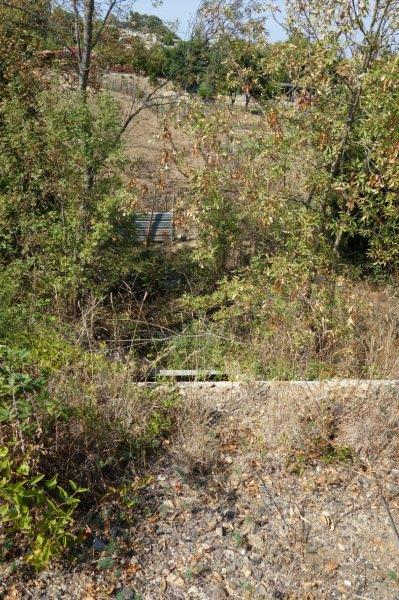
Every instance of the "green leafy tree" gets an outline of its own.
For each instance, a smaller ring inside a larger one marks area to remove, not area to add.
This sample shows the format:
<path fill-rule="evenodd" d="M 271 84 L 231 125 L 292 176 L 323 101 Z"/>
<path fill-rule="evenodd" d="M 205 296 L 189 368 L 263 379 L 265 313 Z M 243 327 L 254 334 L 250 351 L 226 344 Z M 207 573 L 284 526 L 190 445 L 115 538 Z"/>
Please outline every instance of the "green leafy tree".
<path fill-rule="evenodd" d="M 392 267 L 396 264 L 394 207 L 397 201 L 395 174 L 388 185 L 379 183 L 381 174 L 378 165 L 387 158 L 391 151 L 384 141 L 388 132 L 391 139 L 395 139 L 397 127 L 397 114 L 394 108 L 397 86 L 391 55 L 397 50 L 398 2 L 391 0 L 380 2 L 331 2 L 325 0 L 318 2 L 287 2 L 287 26 L 292 35 L 289 43 L 280 46 L 281 54 L 279 65 L 284 64 L 296 89 L 300 91 L 299 104 L 303 110 L 294 114 L 291 123 L 306 142 L 314 148 L 315 170 L 308 182 L 308 193 L 304 202 L 310 212 L 316 211 L 322 218 L 322 229 L 319 233 L 328 239 L 338 258 L 354 259 Z M 378 244 L 381 253 L 378 257 L 372 231 L 384 230 L 385 250 Z M 373 114 L 373 106 L 389 107 L 390 119 L 386 119 L 382 126 L 381 115 Z M 373 120 L 381 127 L 372 126 L 373 138 L 367 133 Z M 388 245 L 388 232 L 391 227 L 393 235 Z M 383 205 L 392 209 L 382 209 Z"/>
<path fill-rule="evenodd" d="M 184 89 L 187 91 L 196 92 L 208 68 L 210 57 L 209 47 L 206 41 L 200 36 L 195 35 L 188 41 L 181 41 L 172 48 L 166 50 L 167 60 L 167 74 L 169 78 L 173 80 Z"/>
<path fill-rule="evenodd" d="M 120 242 L 127 248 L 125 270 L 130 259 L 134 230 L 131 213 L 124 209 L 123 198 L 118 194 L 119 182 L 114 169 L 104 170 L 104 165 L 111 166 L 118 158 L 121 128 L 117 104 L 104 94 L 88 104 L 78 92 L 47 92 L 45 83 L 35 74 L 36 52 L 42 41 L 35 27 L 36 19 L 25 10 L 4 9 L 7 19 L 0 20 L 0 36 L 9 41 L 0 48 L 2 55 L 2 76 L 0 114 L 0 264 L 22 287 L 47 298 L 51 289 L 72 304 L 96 282 L 115 282 L 113 262 Z M 85 185 L 88 167 L 92 174 L 95 184 L 88 198 Z M 9 55 L 7 43 L 13 51 Z"/>
<path fill-rule="evenodd" d="M 245 94 L 247 108 L 252 95 L 259 95 L 261 88 L 265 89 L 266 83 L 264 60 L 264 49 L 266 41 L 266 21 L 265 12 L 261 3 L 251 0 L 224 0 L 220 1 L 204 0 L 198 9 L 194 26 L 195 33 L 210 45 L 209 52 L 211 57 L 208 69 L 208 80 L 212 79 L 216 87 L 223 93 L 229 93 L 233 104 L 237 93 Z"/>
<path fill-rule="evenodd" d="M 194 34 L 200 36 L 208 42 L 214 42 L 224 37 L 243 39 L 254 42 L 264 38 L 265 34 L 266 13 L 265 8 L 262 3 L 256 0 L 202 0 L 197 11 L 193 27 Z"/>
<path fill-rule="evenodd" d="M 224 88 L 229 94 L 233 101 L 237 93 L 244 93 L 246 100 L 246 108 L 248 108 L 251 96 L 260 99 L 269 95 L 269 82 L 267 62 L 267 48 L 265 44 L 248 42 L 242 39 L 226 39 L 221 41 L 221 48 L 220 55 L 224 57 L 222 60 L 225 72 L 224 77 L 221 81 L 222 89 Z"/>
<path fill-rule="evenodd" d="M 37 96 L 35 117 L 27 121 L 19 97 L 12 98 L 3 109 L 4 124 L 1 145 L 0 175 L 1 179 L 0 210 L 2 261 L 4 266 L 19 265 L 21 269 L 30 270 L 37 294 L 47 294 L 52 287 L 61 296 L 69 290 L 67 296 L 74 302 L 92 286 L 112 286 L 127 267 L 132 258 L 134 233 L 133 215 L 129 212 L 124 213 L 123 198 L 118 194 L 119 180 L 112 172 L 102 171 L 104 163 L 109 166 L 117 159 L 118 148 L 115 144 L 115 137 L 120 128 L 116 104 L 107 96 L 99 96 L 94 105 L 83 102 L 79 93 L 62 95 L 57 98 L 45 91 Z M 96 176 L 96 182 L 88 199 L 85 186 L 86 169 L 88 164 Z M 122 271 L 113 264 L 120 251 L 120 257 L 117 261 Z"/>
<path fill-rule="evenodd" d="M 168 46 L 171 46 L 179 40 L 179 38 L 175 32 L 169 27 L 158 17 L 154 15 L 149 15 L 143 14 L 133 11 L 131 11 L 126 21 L 126 25 L 137 31 L 144 33 L 151 33 L 156 35 L 159 42 Z"/>

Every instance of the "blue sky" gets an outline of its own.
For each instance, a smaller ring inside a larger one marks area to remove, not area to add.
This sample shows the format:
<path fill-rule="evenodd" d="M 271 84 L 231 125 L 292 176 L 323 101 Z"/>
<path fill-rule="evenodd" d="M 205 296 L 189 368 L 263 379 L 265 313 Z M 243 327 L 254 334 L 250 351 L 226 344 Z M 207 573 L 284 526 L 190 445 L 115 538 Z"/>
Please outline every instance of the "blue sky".
<path fill-rule="evenodd" d="M 163 5 L 158 8 L 154 8 L 151 0 L 136 0 L 134 9 L 142 13 L 159 15 L 158 16 L 165 20 L 172 21 L 176 21 L 177 18 L 180 24 L 179 33 L 182 37 L 186 37 L 189 23 L 200 3 L 200 0 L 164 0 Z M 270 37 L 273 41 L 281 39 L 283 35 L 280 29 L 272 20 L 268 26 Z"/>

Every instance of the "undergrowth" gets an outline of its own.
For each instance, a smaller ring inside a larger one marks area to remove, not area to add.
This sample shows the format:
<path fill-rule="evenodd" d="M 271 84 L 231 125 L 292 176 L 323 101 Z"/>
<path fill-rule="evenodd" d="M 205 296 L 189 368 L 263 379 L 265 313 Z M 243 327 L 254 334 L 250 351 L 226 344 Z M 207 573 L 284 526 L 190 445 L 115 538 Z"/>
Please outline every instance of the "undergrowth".
<path fill-rule="evenodd" d="M 399 305 L 395 286 L 383 286 L 346 277 L 335 279 L 333 273 L 317 282 L 292 281 L 282 289 L 279 281 L 274 282 L 265 273 L 262 280 L 249 273 L 223 280 L 212 294 L 182 296 L 178 302 L 182 322 L 191 317 L 184 329 L 171 337 L 163 347 L 157 346 L 160 355 L 163 350 L 162 364 L 170 368 L 203 369 L 216 368 L 233 379 L 322 379 L 334 377 L 355 378 L 396 378 L 399 370 L 396 348 L 399 317 Z"/>
<path fill-rule="evenodd" d="M 29 353 L 0 346 L 0 490 L 1 560 L 13 560 L 22 558 L 36 569 L 42 569 L 53 558 L 59 556 L 79 532 L 75 520 L 88 509 L 98 506 L 110 489 L 119 488 L 123 490 L 127 482 L 144 473 L 162 447 L 163 441 L 173 430 L 179 403 L 176 393 L 166 388 L 151 390 L 135 386 L 131 380 L 128 367 L 109 365 L 98 358 L 86 357 L 85 363 L 67 368 L 68 373 L 49 374 L 33 365 Z"/>

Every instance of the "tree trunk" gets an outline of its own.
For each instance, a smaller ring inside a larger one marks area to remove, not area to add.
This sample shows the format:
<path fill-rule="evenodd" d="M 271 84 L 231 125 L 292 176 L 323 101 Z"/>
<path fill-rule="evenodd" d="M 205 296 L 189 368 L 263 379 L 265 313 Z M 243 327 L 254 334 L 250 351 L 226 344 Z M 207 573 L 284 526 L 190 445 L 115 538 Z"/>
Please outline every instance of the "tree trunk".
<path fill-rule="evenodd" d="M 91 62 L 93 38 L 94 3 L 94 0 L 84 0 L 83 32 L 82 48 L 82 52 L 79 64 L 79 89 L 85 97 L 88 86 Z"/>
<path fill-rule="evenodd" d="M 245 84 L 244 86 L 245 102 L 245 109 L 247 112 L 249 104 L 251 95 L 251 88 L 249 84 Z"/>
<path fill-rule="evenodd" d="M 88 194 L 90 193 L 93 188 L 95 180 L 95 175 L 94 170 L 92 166 L 87 166 L 85 172 L 85 189 Z"/>

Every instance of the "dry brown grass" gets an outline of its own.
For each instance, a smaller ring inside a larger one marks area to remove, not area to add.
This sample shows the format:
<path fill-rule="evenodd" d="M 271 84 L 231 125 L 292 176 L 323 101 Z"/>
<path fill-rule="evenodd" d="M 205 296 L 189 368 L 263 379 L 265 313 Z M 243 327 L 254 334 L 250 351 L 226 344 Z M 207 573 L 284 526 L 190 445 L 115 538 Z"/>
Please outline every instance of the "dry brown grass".
<path fill-rule="evenodd" d="M 226 487 L 236 489 L 249 520 L 253 523 L 252 534 L 238 533 L 252 550 L 263 556 L 265 579 L 269 581 L 270 590 L 278 589 L 281 598 L 298 599 L 363 598 L 394 599 L 399 565 L 397 558 L 398 539 L 393 524 L 399 524 L 399 473 L 397 469 L 399 445 L 399 393 L 397 387 L 366 385 L 345 385 L 338 382 L 333 386 L 321 385 L 314 387 L 285 384 L 265 385 L 257 384 L 183 391 L 183 396 L 202 398 L 209 393 L 222 418 L 218 428 L 239 427 L 243 435 L 238 438 L 238 448 L 221 447 L 220 465 L 227 460 L 231 467 L 225 483 Z M 246 593 L 246 599 L 275 598 L 273 592 L 262 596 L 254 591 Z M 192 448 L 197 446 L 191 438 Z"/>
<path fill-rule="evenodd" d="M 247 346 L 250 350 L 250 357 L 246 358 L 244 352 L 240 362 L 249 372 L 254 364 L 260 370 L 262 379 L 322 379 L 334 377 L 372 379 L 399 378 L 399 302 L 394 288 L 377 286 L 370 283 L 343 279 L 337 287 L 334 300 L 325 299 L 325 289 L 322 284 L 314 288 L 311 298 L 303 303 L 303 289 L 295 290 L 289 300 L 283 296 L 279 305 L 279 291 L 264 302 L 264 308 L 259 310 L 254 328 L 249 319 L 246 336 Z M 236 324 L 234 317 L 225 323 L 229 329 Z M 241 315 L 236 327 L 239 332 L 244 320 Z M 226 354 L 226 361 L 230 361 L 230 356 Z"/>
<path fill-rule="evenodd" d="M 135 367 L 128 364 L 100 362 L 95 356 L 92 364 L 75 365 L 58 373 L 51 381 L 49 390 L 51 397 L 59 403 L 59 413 L 43 425 L 46 436 L 42 443 L 46 449 L 42 454 L 40 470 L 49 474 L 58 474 L 59 480 L 65 482 L 71 479 L 89 490 L 82 502 L 90 504 L 97 502 L 110 486 L 118 485 L 145 472 L 152 460 L 157 458 L 164 441 L 174 431 L 176 416 L 179 410 L 179 398 L 172 388 L 147 389 L 134 383 Z"/>
<path fill-rule="evenodd" d="M 397 469 L 399 444 L 399 394 L 397 386 L 337 383 L 333 384 L 206 384 L 179 388 L 181 398 L 175 408 L 175 426 L 162 450 L 163 458 L 146 471 L 153 474 L 147 492 L 166 508 L 149 517 L 143 514 L 129 531 L 126 547 L 129 565 L 132 547 L 137 570 L 129 581 L 145 600 L 158 596 L 166 600 L 192 598 L 215 598 L 215 580 L 224 598 L 255 600 L 350 600 L 354 599 L 393 600 L 399 592 L 397 542 L 387 509 L 395 523 L 399 523 L 399 474 Z M 139 426 L 141 410 L 159 410 L 162 391 L 158 389 L 158 401 L 129 390 L 129 383 L 118 375 L 111 385 L 91 380 L 97 403 L 103 397 L 111 407 L 105 408 L 103 426 L 108 436 L 114 419 L 121 419 L 128 429 Z M 72 576 L 68 567 L 50 574 L 44 588 L 70 580 L 73 598 L 79 598 L 79 586 L 73 582 L 91 580 L 95 589 L 109 580 L 109 589 L 114 590 L 116 568 L 125 571 L 125 549 L 115 557 L 115 568 L 100 581 L 91 561 L 78 567 Z M 209 568 L 196 571 L 196 556 Z M 112 597 L 111 592 L 101 591 L 98 598 Z M 130 406 L 121 406 L 124 394 Z M 167 585 L 159 585 L 166 576 Z"/>
<path fill-rule="evenodd" d="M 172 453 L 175 461 L 187 476 L 207 476 L 220 462 L 219 435 L 217 424 L 218 416 L 217 412 L 212 409 L 211 404 L 202 398 L 188 398 L 177 420 L 177 427 L 176 436 L 173 442 Z"/>

